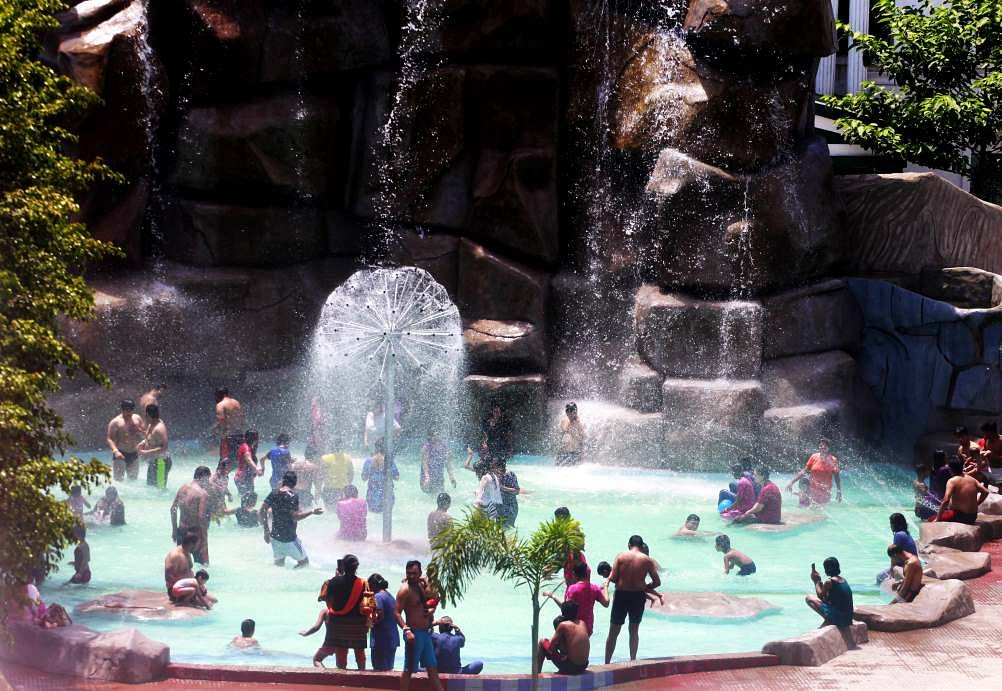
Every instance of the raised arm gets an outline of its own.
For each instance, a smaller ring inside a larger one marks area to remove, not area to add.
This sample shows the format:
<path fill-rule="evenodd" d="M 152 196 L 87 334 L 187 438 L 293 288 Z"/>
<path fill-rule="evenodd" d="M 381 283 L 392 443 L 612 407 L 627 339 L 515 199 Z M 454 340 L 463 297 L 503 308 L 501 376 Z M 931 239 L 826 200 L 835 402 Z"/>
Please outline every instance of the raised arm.
<path fill-rule="evenodd" d="M 321 515 L 325 510 L 321 507 L 317 507 L 312 509 L 296 513 L 292 515 L 294 520 L 298 522 L 312 515 Z"/>
<path fill-rule="evenodd" d="M 804 476 L 807 471 L 807 468 L 803 468 L 797 472 L 785 487 L 786 491 L 790 491 L 797 482 Z M 840 482 L 837 479 L 836 482 Z"/>

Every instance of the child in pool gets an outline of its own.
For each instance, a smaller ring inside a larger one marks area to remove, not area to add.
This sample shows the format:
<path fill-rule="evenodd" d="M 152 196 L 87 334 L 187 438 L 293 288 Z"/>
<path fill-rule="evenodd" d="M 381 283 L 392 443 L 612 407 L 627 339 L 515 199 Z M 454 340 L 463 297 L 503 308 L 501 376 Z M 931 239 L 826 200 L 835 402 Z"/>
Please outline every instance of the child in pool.
<path fill-rule="evenodd" d="M 255 528 L 259 526 L 258 511 L 254 508 L 258 497 L 256 493 L 252 491 L 241 496 L 241 506 L 224 510 L 224 515 L 235 515 L 237 521 L 237 525 L 242 528 Z"/>
<path fill-rule="evenodd" d="M 75 571 L 73 577 L 67 582 L 71 584 L 86 584 L 90 582 L 91 578 L 91 572 L 89 567 L 90 557 L 90 550 L 89 545 L 86 540 L 86 527 L 81 523 L 74 530 L 74 534 L 78 542 L 74 550 L 73 564 Z"/>
<path fill-rule="evenodd" d="M 738 576 L 747 576 L 756 573 L 756 567 L 752 559 L 743 553 L 732 548 L 728 535 L 720 535 L 716 538 L 715 545 L 715 550 L 724 554 L 723 561 L 725 575 L 730 573 L 731 569 L 738 566 Z"/>
<path fill-rule="evenodd" d="M 805 474 L 798 482 L 797 490 L 792 493 L 799 498 L 798 505 L 802 508 L 806 508 L 812 505 L 810 490 L 810 476 Z"/>
<path fill-rule="evenodd" d="M 193 578 L 186 578 L 176 581 L 171 588 L 177 604 L 185 604 L 206 609 L 211 609 L 213 604 L 217 602 L 216 598 L 208 593 L 205 584 L 209 578 L 209 574 L 204 570 L 199 570 Z"/>
<path fill-rule="evenodd" d="M 66 503 L 74 514 L 81 518 L 84 516 L 84 507 L 89 509 L 92 507 L 82 494 L 82 487 L 78 484 L 71 487 L 70 495 Z"/>
<path fill-rule="evenodd" d="M 244 619 L 241 624 L 241 635 L 233 638 L 229 644 L 230 647 L 238 649 L 260 649 L 259 643 L 254 636 L 256 625 L 254 619 Z"/>
<path fill-rule="evenodd" d="M 106 520 L 113 526 L 118 526 L 125 525 L 125 509 L 123 501 L 119 498 L 118 491 L 114 486 L 106 488 L 105 496 L 98 500 L 93 509 L 87 514 L 95 514 L 98 520 L 102 522 Z"/>

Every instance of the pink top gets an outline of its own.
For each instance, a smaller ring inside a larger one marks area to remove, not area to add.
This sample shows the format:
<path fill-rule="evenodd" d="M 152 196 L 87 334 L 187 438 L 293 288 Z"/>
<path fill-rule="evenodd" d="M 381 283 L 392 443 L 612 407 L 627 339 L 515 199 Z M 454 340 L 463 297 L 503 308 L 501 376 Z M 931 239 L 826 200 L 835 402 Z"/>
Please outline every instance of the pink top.
<path fill-rule="evenodd" d="M 340 522 L 340 528 L 337 534 L 338 539 L 356 541 L 364 541 L 367 537 L 367 516 L 368 508 L 366 500 L 357 497 L 339 501 L 336 505 L 335 509 Z"/>
<path fill-rule="evenodd" d="M 738 481 L 736 498 L 733 506 L 722 514 L 722 517 L 726 519 L 733 519 L 743 514 L 755 505 L 756 499 L 754 493 L 754 487 L 751 481 L 746 477 L 741 477 Z"/>
<path fill-rule="evenodd" d="M 594 622 L 594 603 L 602 596 L 602 590 L 598 585 L 585 581 L 579 581 L 567 587 L 565 595 L 565 600 L 577 602 L 578 606 L 578 612 L 579 618 L 586 626 L 589 636 L 592 634 Z"/>

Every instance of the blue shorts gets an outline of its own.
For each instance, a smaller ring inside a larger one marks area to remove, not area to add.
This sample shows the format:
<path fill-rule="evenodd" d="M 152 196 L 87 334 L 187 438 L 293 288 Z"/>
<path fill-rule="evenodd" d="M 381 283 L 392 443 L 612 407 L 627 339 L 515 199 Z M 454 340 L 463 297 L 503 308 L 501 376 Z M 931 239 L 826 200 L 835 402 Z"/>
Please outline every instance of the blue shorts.
<path fill-rule="evenodd" d="M 437 669 L 437 660 L 435 654 L 433 641 L 429 632 L 425 630 L 412 629 L 414 640 L 405 644 L 405 652 L 404 671 L 418 672 L 421 666 L 427 669 Z"/>

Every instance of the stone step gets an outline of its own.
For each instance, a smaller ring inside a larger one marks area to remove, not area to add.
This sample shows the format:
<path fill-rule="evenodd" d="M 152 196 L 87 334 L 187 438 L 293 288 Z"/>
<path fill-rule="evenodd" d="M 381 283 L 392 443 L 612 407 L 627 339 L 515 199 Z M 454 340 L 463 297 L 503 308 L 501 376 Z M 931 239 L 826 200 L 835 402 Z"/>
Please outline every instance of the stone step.
<path fill-rule="evenodd" d="M 583 460 L 624 465 L 654 465 L 659 463 L 663 437 L 664 418 L 660 412 L 644 413 L 630 408 L 599 400 L 576 400 L 579 415 L 587 435 L 586 448 Z M 548 411 L 551 424 L 548 437 L 548 448 L 555 450 L 559 441 L 559 422 L 564 415 L 564 409 L 568 399 L 551 399 L 548 404 Z"/>
<path fill-rule="evenodd" d="M 815 440 L 820 436 L 830 436 L 844 425 L 848 407 L 845 401 L 837 399 L 802 404 L 793 406 L 768 408 L 763 415 L 763 431 L 766 437 L 775 440 L 789 440 L 793 442 L 800 440 Z"/>
<path fill-rule="evenodd" d="M 763 367 L 762 381 L 770 406 L 784 408 L 822 400 L 848 399 L 851 395 L 856 371 L 855 362 L 851 356 L 839 349 L 819 353 L 778 358 L 766 362 Z"/>
<path fill-rule="evenodd" d="M 663 383 L 662 392 L 666 427 L 669 431 L 690 432 L 702 435 L 707 427 L 727 431 L 757 433 L 761 425 L 766 406 L 766 400 L 761 382 L 753 379 L 680 379 L 670 378 Z"/>

